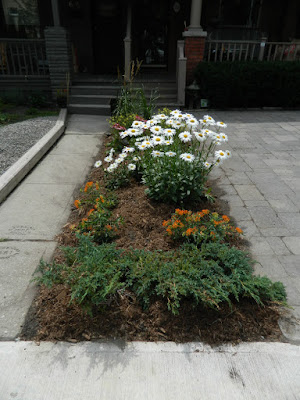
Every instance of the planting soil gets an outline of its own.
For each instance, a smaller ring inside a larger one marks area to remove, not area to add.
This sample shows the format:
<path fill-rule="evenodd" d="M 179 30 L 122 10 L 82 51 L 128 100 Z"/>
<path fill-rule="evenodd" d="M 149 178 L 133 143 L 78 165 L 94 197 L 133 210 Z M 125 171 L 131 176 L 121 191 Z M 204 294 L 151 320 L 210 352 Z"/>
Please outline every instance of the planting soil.
<path fill-rule="evenodd" d="M 243 299 L 239 302 L 232 302 L 231 306 L 224 304 L 218 311 L 196 305 L 187 299 L 181 303 L 179 315 L 175 316 L 167 309 L 166 301 L 155 296 L 151 299 L 149 308 L 143 309 L 134 294 L 127 290 L 120 292 L 112 298 L 109 304 L 93 309 L 93 316 L 89 316 L 78 306 L 70 303 L 70 290 L 63 285 L 56 285 L 51 288 L 42 286 L 28 314 L 22 333 L 22 339 L 31 340 L 62 340 L 75 341 L 111 339 L 149 341 L 172 341 L 179 342 L 200 341 L 212 344 L 231 342 L 236 343 L 243 341 L 281 340 L 281 334 L 278 324 L 281 309 L 273 304 L 268 304 L 263 307 L 258 305 L 252 300 Z M 115 244 L 120 250 L 143 249 L 148 251 L 161 250 L 166 251 L 175 249 L 176 245 L 165 233 L 165 229 L 162 225 L 163 221 L 170 218 L 176 207 L 171 205 L 157 203 L 149 200 L 145 194 L 145 186 L 132 180 L 130 186 L 116 190 L 118 202 L 113 212 L 115 217 L 122 217 L 124 223 L 120 228 Z M 69 220 L 58 239 L 61 245 L 76 246 L 77 240 L 70 227 L 80 221 L 84 215 L 74 207 Z M 203 200 L 189 208 L 194 211 L 208 209 L 222 214 L 226 214 L 226 204 L 218 199 L 218 191 L 213 182 L 211 182 L 212 191 L 216 198 L 214 204 Z M 103 176 L 100 169 L 94 169 L 88 180 L 103 184 Z M 245 240 L 236 240 L 231 244 L 243 249 L 248 248 Z M 63 262 L 63 255 L 58 248 L 54 258 L 57 262 Z M 99 159 L 103 158 L 103 149 Z"/>

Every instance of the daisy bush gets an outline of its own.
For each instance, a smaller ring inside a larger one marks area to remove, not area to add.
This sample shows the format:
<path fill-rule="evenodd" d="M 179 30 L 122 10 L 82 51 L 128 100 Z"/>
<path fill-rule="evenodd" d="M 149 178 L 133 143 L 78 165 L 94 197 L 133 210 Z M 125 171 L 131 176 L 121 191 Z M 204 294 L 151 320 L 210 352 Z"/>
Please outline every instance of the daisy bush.
<path fill-rule="evenodd" d="M 118 176 L 122 178 L 121 181 L 125 181 L 133 174 L 141 174 L 143 183 L 147 186 L 146 192 L 151 199 L 169 203 L 181 203 L 196 200 L 205 194 L 205 185 L 208 175 L 213 168 L 219 166 L 227 159 L 231 157 L 231 151 L 219 148 L 229 140 L 227 136 L 223 131 L 227 126 L 224 122 L 216 122 L 209 114 L 198 120 L 191 114 L 183 113 L 179 110 L 166 110 L 166 114 L 156 114 L 150 120 L 135 119 L 132 123 L 130 128 L 120 127 L 116 131 L 117 139 L 124 144 L 120 153 L 115 157 L 115 149 L 112 149 L 102 163 L 109 180 L 116 181 Z"/>

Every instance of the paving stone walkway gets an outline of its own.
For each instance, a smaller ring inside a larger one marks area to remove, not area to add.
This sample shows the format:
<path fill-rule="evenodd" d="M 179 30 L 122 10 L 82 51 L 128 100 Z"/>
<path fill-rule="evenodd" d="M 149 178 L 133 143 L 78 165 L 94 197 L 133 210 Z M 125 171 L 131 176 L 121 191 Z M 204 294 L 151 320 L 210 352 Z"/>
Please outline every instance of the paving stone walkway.
<path fill-rule="evenodd" d="M 227 201 L 230 208 L 230 214 L 244 231 L 246 238 L 250 241 L 252 254 L 257 263 L 255 267 L 256 273 L 267 276 L 274 280 L 281 280 L 286 286 L 289 304 L 293 307 L 292 313 L 295 317 L 300 319 L 300 111 L 219 111 L 210 113 L 215 120 L 223 121 L 229 125 L 226 131 L 229 137 L 228 143 L 220 147 L 232 150 L 233 157 L 224 163 L 221 168 L 213 173 L 213 177 L 218 180 L 218 186 L 222 192 L 221 198 Z M 199 117 L 203 117 L 202 113 L 194 113 Z"/>

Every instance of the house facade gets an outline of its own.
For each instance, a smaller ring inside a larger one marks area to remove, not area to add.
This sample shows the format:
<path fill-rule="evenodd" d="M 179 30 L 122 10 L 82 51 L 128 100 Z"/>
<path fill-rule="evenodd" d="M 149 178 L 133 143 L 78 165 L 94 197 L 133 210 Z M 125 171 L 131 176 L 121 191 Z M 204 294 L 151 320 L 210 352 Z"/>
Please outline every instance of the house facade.
<path fill-rule="evenodd" d="M 185 79 L 188 84 L 192 79 L 192 72 L 197 63 L 205 58 L 205 47 L 208 40 L 259 41 L 263 37 L 270 42 L 288 42 L 300 39 L 300 2 L 295 0 L 102 0 L 0 0 L 0 82 L 3 88 L 5 83 L 18 78 L 20 82 L 34 80 L 44 80 L 52 89 L 60 86 L 68 72 L 71 77 L 81 74 L 103 75 L 108 74 L 115 75 L 129 72 L 130 60 L 142 60 L 142 71 L 157 71 L 172 75 L 178 72 L 178 42 L 183 46 L 182 58 L 186 58 Z"/>

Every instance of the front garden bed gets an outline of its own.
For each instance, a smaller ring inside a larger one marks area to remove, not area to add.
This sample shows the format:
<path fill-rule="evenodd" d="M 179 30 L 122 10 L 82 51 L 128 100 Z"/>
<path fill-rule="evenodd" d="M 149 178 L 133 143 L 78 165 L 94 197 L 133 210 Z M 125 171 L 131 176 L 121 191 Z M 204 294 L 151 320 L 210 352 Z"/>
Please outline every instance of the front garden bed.
<path fill-rule="evenodd" d="M 204 163 L 196 159 L 196 166 L 187 158 L 191 153 L 187 152 L 189 144 L 183 134 L 168 152 L 175 152 L 184 155 L 178 163 L 166 165 L 169 170 L 165 177 L 161 162 L 162 150 L 151 149 L 154 161 L 144 153 L 139 157 L 134 153 L 118 163 L 122 168 L 110 168 L 114 152 L 103 149 L 100 159 L 106 159 L 106 172 L 101 168 L 94 168 L 74 207 L 70 220 L 59 239 L 65 250 L 58 249 L 53 264 L 41 264 L 42 277 L 38 279 L 42 286 L 29 314 L 22 334 L 22 338 L 40 340 L 81 340 L 112 339 L 157 341 L 170 340 L 178 342 L 199 341 L 210 343 L 268 340 L 279 340 L 281 336 L 277 322 L 280 315 L 279 304 L 284 304 L 285 294 L 282 284 L 272 282 L 267 278 L 253 277 L 251 261 L 244 251 L 246 245 L 236 228 L 225 214 L 220 201 L 211 202 L 204 185 L 208 186 L 208 180 L 195 175 L 191 182 L 198 181 L 196 190 L 180 169 L 188 168 L 190 175 L 202 173 L 205 177 Z M 107 139 L 107 145 L 118 149 L 119 131 Z M 174 191 L 172 186 L 176 178 L 183 184 Z M 207 169 L 218 161 L 205 159 Z M 149 180 L 146 189 L 140 179 L 141 175 Z M 156 177 L 154 168 L 159 168 L 162 179 Z M 125 148 L 130 149 L 133 143 L 128 141 Z M 175 170 L 180 177 L 171 179 Z M 133 164 L 133 160 L 141 161 L 140 165 Z M 167 202 L 166 195 L 172 196 Z M 204 154 L 204 146 L 199 150 Z M 161 153 L 157 158 L 155 152 Z"/>

